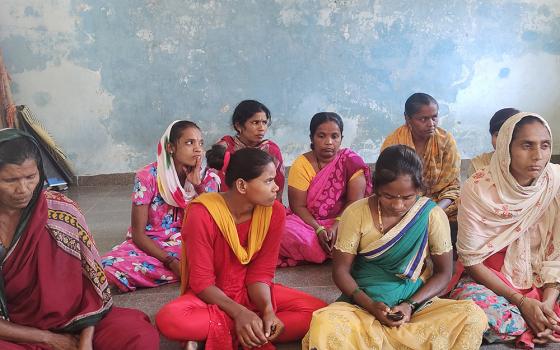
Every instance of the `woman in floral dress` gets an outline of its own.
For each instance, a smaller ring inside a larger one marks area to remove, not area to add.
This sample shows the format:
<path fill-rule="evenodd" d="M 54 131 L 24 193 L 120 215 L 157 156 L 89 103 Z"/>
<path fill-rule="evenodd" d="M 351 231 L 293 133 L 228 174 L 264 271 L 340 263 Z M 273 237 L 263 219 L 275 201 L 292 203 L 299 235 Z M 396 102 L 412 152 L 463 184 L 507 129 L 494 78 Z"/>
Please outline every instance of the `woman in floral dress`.
<path fill-rule="evenodd" d="M 202 134 L 197 125 L 189 121 L 175 121 L 169 126 L 159 142 L 157 162 L 149 164 L 137 172 L 132 195 L 131 225 L 124 241 L 102 257 L 102 261 L 108 280 L 122 292 L 134 291 L 138 287 L 153 287 L 178 281 L 180 268 L 179 260 L 181 248 L 181 238 L 180 234 L 185 206 L 200 192 L 201 159 L 204 155 Z"/>

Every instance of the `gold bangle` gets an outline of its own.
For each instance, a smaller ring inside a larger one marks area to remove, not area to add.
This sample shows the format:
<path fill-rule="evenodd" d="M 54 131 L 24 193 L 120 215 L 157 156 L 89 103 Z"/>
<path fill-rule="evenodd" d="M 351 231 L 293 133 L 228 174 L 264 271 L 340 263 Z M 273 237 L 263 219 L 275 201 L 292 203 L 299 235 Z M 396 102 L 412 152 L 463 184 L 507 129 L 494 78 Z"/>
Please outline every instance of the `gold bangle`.
<path fill-rule="evenodd" d="M 526 300 L 526 296 L 524 295 L 523 295 L 518 305 L 517 306 L 519 310 L 525 301 Z"/>
<path fill-rule="evenodd" d="M 519 292 L 517 292 L 513 291 L 515 292 L 511 293 L 508 299 L 513 303 L 514 299 L 513 299 L 516 294 L 518 294 L 522 296 Z"/>

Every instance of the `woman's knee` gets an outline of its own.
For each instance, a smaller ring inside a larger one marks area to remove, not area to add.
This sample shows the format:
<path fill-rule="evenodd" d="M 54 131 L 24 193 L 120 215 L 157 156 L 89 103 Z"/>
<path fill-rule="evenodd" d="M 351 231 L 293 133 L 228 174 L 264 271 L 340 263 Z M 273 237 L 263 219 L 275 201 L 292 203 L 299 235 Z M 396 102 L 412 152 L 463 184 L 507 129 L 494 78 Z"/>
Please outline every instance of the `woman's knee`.
<path fill-rule="evenodd" d="M 204 339 L 208 333 L 209 321 L 209 315 L 207 307 L 201 307 L 195 303 L 183 302 L 179 300 L 164 305 L 156 315 L 155 320 L 156 325 L 161 334 L 170 339 L 175 340 L 197 340 Z"/>
<path fill-rule="evenodd" d="M 177 305 L 177 303 L 172 302 L 163 306 L 158 312 L 155 317 L 155 322 L 156 326 L 162 335 L 170 339 L 177 339 L 184 334 L 184 325 L 187 323 L 182 320 L 189 314 L 189 308 L 182 305 Z"/>
<path fill-rule="evenodd" d="M 466 324 L 475 326 L 481 330 L 485 330 L 488 326 L 488 319 L 486 314 L 482 308 L 481 308 L 472 301 L 464 301 L 469 304 L 465 311 L 466 315 L 467 315 L 466 320 Z"/>

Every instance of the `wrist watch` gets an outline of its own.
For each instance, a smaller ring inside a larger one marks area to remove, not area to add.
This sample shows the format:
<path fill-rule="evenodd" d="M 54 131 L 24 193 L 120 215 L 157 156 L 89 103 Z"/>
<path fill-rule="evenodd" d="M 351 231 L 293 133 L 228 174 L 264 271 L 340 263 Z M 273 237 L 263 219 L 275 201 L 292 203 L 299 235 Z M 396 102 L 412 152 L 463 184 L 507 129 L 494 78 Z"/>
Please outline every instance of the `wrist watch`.
<path fill-rule="evenodd" d="M 401 301 L 408 304 L 409 304 L 411 308 L 411 313 L 414 313 L 419 307 L 420 305 L 421 304 L 410 299 L 405 299 Z"/>

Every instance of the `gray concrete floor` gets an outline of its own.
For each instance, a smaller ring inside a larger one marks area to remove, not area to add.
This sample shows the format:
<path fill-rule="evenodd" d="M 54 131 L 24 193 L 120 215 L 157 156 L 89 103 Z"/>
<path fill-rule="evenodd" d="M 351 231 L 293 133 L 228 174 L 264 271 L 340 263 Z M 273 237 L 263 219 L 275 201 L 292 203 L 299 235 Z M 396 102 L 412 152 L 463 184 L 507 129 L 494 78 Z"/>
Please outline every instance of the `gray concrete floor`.
<path fill-rule="evenodd" d="M 118 243 L 122 242 L 126 231 L 130 223 L 130 210 L 131 202 L 130 197 L 132 186 L 97 186 L 93 187 L 72 187 L 66 194 L 77 202 L 85 215 L 88 224 L 100 252 L 102 254 Z M 339 291 L 333 283 L 330 274 L 330 263 L 322 265 L 310 265 L 279 269 L 276 273 L 275 281 L 284 285 L 302 290 L 318 297 L 329 303 L 338 297 Z M 167 302 L 178 296 L 178 284 L 145 289 L 131 293 L 114 295 L 115 304 L 119 306 L 137 308 L 147 313 L 153 321 L 157 311 Z M 180 344 L 161 338 L 161 350 L 173 350 L 180 349 Z M 283 350 L 300 349 L 300 343 L 280 344 L 277 349 Z M 512 347 L 505 345 L 486 345 L 481 348 L 490 349 L 511 349 Z M 546 349 L 560 349 L 560 346 L 548 345 Z"/>

